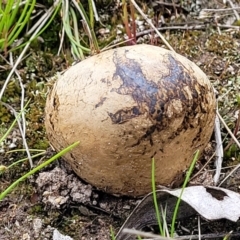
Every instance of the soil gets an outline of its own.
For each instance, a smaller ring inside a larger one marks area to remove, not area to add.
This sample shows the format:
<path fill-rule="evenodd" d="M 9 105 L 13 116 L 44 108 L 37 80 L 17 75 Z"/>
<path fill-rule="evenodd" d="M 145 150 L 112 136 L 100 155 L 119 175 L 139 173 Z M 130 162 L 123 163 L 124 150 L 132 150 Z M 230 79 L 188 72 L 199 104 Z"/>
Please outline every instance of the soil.
<path fill-rule="evenodd" d="M 112 196 L 95 188 L 82 180 L 74 173 L 65 161 L 59 159 L 19 184 L 15 189 L 0 202 L 0 240 L 26 240 L 31 239 L 45 240 L 49 239 L 100 240 L 111 239 L 111 231 L 116 233 L 141 199 L 125 197 Z M 183 1 L 183 6 L 177 1 L 163 1 L 165 5 L 153 0 L 151 6 L 140 2 L 141 9 L 147 12 L 155 25 L 160 25 L 162 34 L 175 50 L 197 64 L 207 75 L 218 92 L 219 100 L 219 111 L 232 131 L 239 133 L 237 122 L 239 115 L 240 65 L 240 33 L 239 28 L 235 28 L 238 23 L 233 12 L 203 12 L 203 9 L 221 9 L 230 6 L 222 1 Z M 27 138 L 30 147 L 47 150 L 42 157 L 34 159 L 34 166 L 39 165 L 54 154 L 47 140 L 44 128 L 44 110 L 45 94 L 51 86 L 50 77 L 54 76 L 55 72 L 65 70 L 71 63 L 65 59 L 59 59 L 51 49 L 41 47 L 41 50 L 37 49 L 20 66 L 26 82 L 27 94 L 33 98 L 34 102 L 30 103 L 26 117 L 28 123 Z M 8 149 L 22 149 L 21 135 L 17 127 L 8 135 L 0 149 L 0 165 L 7 166 L 27 155 L 18 152 L 7 153 Z M 222 129 L 225 151 L 224 168 L 221 176 L 222 180 L 233 166 L 239 163 L 239 150 L 227 134 L 226 130 Z M 212 223 L 202 220 L 202 234 L 210 234 L 227 233 L 231 231 L 235 234 L 240 232 L 240 222 L 234 223 L 224 220 Z M 4 172 L 0 176 L 0 193 L 12 183 L 29 170 L 28 161 L 24 161 Z M 149 31 L 149 27 L 142 19 L 142 23 L 138 26 L 137 43 L 143 42 L 160 46 L 164 46 L 163 42 L 153 33 Z M 197 234 L 197 221 L 195 217 L 178 223 L 177 234 L 182 235 Z M 0 136 L 9 126 L 13 118 L 2 105 L 0 111 Z M 222 186 L 240 193 L 240 184 L 239 171 L 236 171 Z M 198 180 L 198 184 L 204 184 L 204 180 L 208 178 L 208 184 L 212 182 L 214 163 L 213 159 L 204 169 Z M 13 80 L 7 91 L 5 102 L 15 105 L 15 94 L 20 92 L 19 85 Z M 114 4 L 111 11 L 107 7 L 100 9 L 101 14 L 117 14 L 122 9 Z M 205 154 L 198 163 L 199 170 L 210 157 L 213 151 L 206 149 Z M 3 72 L 0 81 L 0 86 L 3 85 L 5 75 L 9 71 Z M 234 7 L 239 7 L 239 1 L 233 1 Z M 214 138 L 211 139 L 210 148 L 214 148 Z M 50 67 L 43 59 L 47 59 L 51 62 Z M 99 39 L 104 37 L 104 33 L 97 35 Z M 144 30 L 139 30 L 142 25 L 146 26 Z M 40 89 L 44 94 L 36 94 Z M 164 17 L 165 23 L 159 24 Z M 34 81 L 31 77 L 34 72 Z M 34 67 L 30 71 L 29 66 Z M 234 239 L 240 239 L 239 235 Z M 212 239 L 224 239 L 216 237 Z M 148 230 L 152 230 L 151 225 Z"/>

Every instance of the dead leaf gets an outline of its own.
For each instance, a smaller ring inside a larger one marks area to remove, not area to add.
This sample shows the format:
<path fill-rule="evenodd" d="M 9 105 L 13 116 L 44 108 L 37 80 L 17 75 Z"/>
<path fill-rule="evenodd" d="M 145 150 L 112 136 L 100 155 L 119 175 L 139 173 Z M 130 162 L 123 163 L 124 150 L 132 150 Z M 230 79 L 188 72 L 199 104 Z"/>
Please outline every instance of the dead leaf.
<path fill-rule="evenodd" d="M 223 188 L 217 187 L 192 186 L 184 189 L 181 199 L 181 203 L 178 212 L 177 220 L 187 218 L 196 214 L 197 213 L 206 219 L 211 220 L 215 220 L 224 218 L 233 221 L 237 221 L 240 216 L 240 194 Z M 145 197 L 133 211 L 123 225 L 116 236 L 116 240 L 128 240 L 135 239 L 129 234 L 122 231 L 126 228 L 140 230 L 147 226 L 158 225 L 153 200 L 153 194 L 151 193 Z M 166 208 L 166 221 L 169 222 L 171 221 L 178 197 L 180 197 L 182 189 L 171 190 L 167 189 L 157 190 L 156 192 L 159 208 L 161 207 Z"/>
<path fill-rule="evenodd" d="M 240 194 L 237 193 L 230 190 L 218 187 L 191 186 L 186 188 L 183 193 L 181 199 L 188 204 L 197 211 L 200 215 L 209 220 L 213 220 L 220 219 L 224 218 L 235 222 L 239 219 L 240 215 Z M 162 190 L 174 196 L 179 197 L 181 192 L 181 188 L 176 190 Z"/>

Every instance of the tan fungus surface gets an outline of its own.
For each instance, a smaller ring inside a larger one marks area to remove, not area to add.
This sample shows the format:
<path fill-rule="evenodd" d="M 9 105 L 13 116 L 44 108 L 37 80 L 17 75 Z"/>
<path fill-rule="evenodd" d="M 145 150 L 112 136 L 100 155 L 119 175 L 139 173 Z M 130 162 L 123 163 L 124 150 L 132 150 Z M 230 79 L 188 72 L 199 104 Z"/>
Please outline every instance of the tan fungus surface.
<path fill-rule="evenodd" d="M 137 196 L 143 195 L 151 191 L 151 165 L 153 156 L 156 163 L 156 184 L 169 185 L 173 183 L 191 163 L 194 153 L 198 148 L 201 152 L 208 142 L 212 133 L 215 115 L 215 100 L 213 90 L 209 81 L 204 73 L 193 63 L 182 56 L 161 48 L 148 45 L 136 45 L 110 50 L 89 58 L 73 66 L 57 81 L 48 97 L 46 108 L 46 128 L 49 139 L 54 147 L 59 150 L 76 141 L 80 140 L 80 145 L 64 158 L 71 163 L 74 170 L 80 177 L 93 185 L 110 193 Z"/>

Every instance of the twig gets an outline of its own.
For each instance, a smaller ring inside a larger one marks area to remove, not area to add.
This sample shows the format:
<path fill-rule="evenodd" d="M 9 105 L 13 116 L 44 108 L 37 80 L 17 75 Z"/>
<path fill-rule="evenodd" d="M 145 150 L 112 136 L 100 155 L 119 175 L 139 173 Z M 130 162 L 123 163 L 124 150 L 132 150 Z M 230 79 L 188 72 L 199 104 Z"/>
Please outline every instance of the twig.
<path fill-rule="evenodd" d="M 26 139 L 24 135 L 21 123 L 19 119 L 18 120 L 18 115 L 16 111 L 15 111 L 13 107 L 10 106 L 10 105 L 3 102 L 0 103 L 3 105 L 10 110 L 11 110 L 17 120 L 20 132 L 22 136 L 23 144 L 25 148 L 29 161 L 31 167 L 32 169 L 33 165 L 32 159 L 28 146 Z"/>
<path fill-rule="evenodd" d="M 233 140 L 240 149 L 240 143 L 239 142 L 232 132 L 227 125 L 224 120 L 221 116 L 217 110 L 217 115 L 224 126 L 229 134 L 232 138 Z"/>
<path fill-rule="evenodd" d="M 91 0 L 92 7 L 94 14 L 95 20 L 98 21 L 100 20 L 98 14 L 94 0 Z"/>
<path fill-rule="evenodd" d="M 124 231 L 122 232 L 127 233 L 133 235 L 145 237 L 150 237 L 151 239 L 160 240 L 174 240 L 173 238 L 169 238 L 160 236 L 155 234 L 150 233 L 137 230 L 133 229 L 126 229 L 128 228 L 122 230 Z"/>
<path fill-rule="evenodd" d="M 240 124 L 240 108 L 238 111 L 238 117 L 236 121 L 235 128 L 233 132 L 234 136 L 237 136 L 239 130 Z M 233 142 L 232 138 L 224 149 L 224 151 L 227 151 L 232 144 Z"/>
<path fill-rule="evenodd" d="M 101 52 L 111 49 L 118 46 L 129 42 L 129 40 L 133 40 L 133 38 L 129 39 L 127 39 L 123 41 L 122 40 L 114 41 L 109 44 L 103 48 L 102 47 Z M 113 45 L 110 44 L 114 43 L 113 44 Z"/>
<path fill-rule="evenodd" d="M 215 159 L 216 171 L 213 179 L 215 186 L 218 183 L 221 171 L 223 158 L 223 150 L 221 134 L 220 124 L 218 114 L 215 118 L 215 122 L 214 129 L 216 145 L 216 161 Z"/>
<path fill-rule="evenodd" d="M 193 181 L 196 177 L 200 175 L 202 171 L 209 163 L 213 158 L 215 156 L 216 152 L 217 151 L 215 151 L 205 164 L 204 164 L 196 174 L 194 174 L 194 176 L 190 178 L 189 182 Z"/>
<path fill-rule="evenodd" d="M 60 37 L 60 41 L 59 48 L 57 54 L 59 56 L 63 46 L 64 39 L 65 33 L 64 26 L 62 26 L 62 31 L 60 32 L 62 32 Z"/>
<path fill-rule="evenodd" d="M 188 26 L 184 25 L 186 26 L 172 26 L 156 28 L 160 31 L 171 30 L 195 30 L 206 29 L 206 25 L 202 25 Z M 240 27 L 238 26 L 226 25 L 218 24 L 218 27 L 222 29 L 227 29 L 231 28 L 233 29 L 240 30 Z M 141 32 L 139 32 L 135 35 L 138 37 L 148 34 L 156 30 L 152 29 L 149 29 Z"/>
<path fill-rule="evenodd" d="M 227 173 L 227 175 L 218 185 L 219 188 L 232 174 L 240 168 L 240 164 L 236 165 L 238 166 L 235 166 L 233 170 L 232 169 L 228 175 Z"/>
<path fill-rule="evenodd" d="M 199 215 L 197 216 L 198 220 L 198 239 L 201 240 L 201 219 Z"/>
<path fill-rule="evenodd" d="M 22 115 L 21 113 L 22 123 L 22 128 L 23 134 L 22 138 L 25 138 L 26 128 L 25 112 L 23 111 L 24 107 L 25 90 L 22 82 L 22 79 L 18 71 L 16 70 L 15 69 L 15 74 L 17 75 L 20 87 L 21 87 L 21 104 L 20 104 Z M 13 59 L 12 53 L 10 51 L 10 58 L 9 56 L 10 60 L 9 64 L 12 68 L 14 64 Z"/>
<path fill-rule="evenodd" d="M 230 233 L 212 233 L 210 234 L 204 234 L 200 235 L 200 239 L 210 239 L 223 238 Z M 180 240 L 187 240 L 191 239 L 191 240 L 195 239 L 199 239 L 199 235 L 184 235 L 186 236 L 175 237 L 175 240 L 177 239 Z M 233 237 L 238 236 L 239 238 L 240 234 L 239 232 L 234 232 L 236 233 L 231 233 L 230 236 Z"/>
<path fill-rule="evenodd" d="M 222 12 L 227 11 L 240 10 L 240 7 L 232 7 L 232 8 L 218 9 L 203 9 L 200 11 L 211 12 Z"/>
<path fill-rule="evenodd" d="M 128 233 L 134 235 L 138 235 L 149 238 L 148 239 L 148 240 L 177 240 L 175 239 L 180 240 L 199 239 L 200 236 L 200 239 L 212 239 L 221 238 L 225 237 L 228 233 L 205 234 L 199 235 L 200 234 L 194 235 L 190 235 L 175 237 L 174 239 L 172 238 L 168 238 L 164 237 L 154 234 L 140 231 L 133 229 L 123 229 L 123 232 Z M 235 237 L 235 236 L 238 237 L 240 236 L 240 233 L 238 232 L 234 232 L 236 233 L 230 233 L 230 236 Z M 143 240 L 147 240 L 147 239 L 143 239 Z"/>
<path fill-rule="evenodd" d="M 219 35 L 221 35 L 221 31 L 218 23 L 218 17 L 216 16 L 214 16 L 214 21 Z"/>
<path fill-rule="evenodd" d="M 239 14 L 238 13 L 235 9 L 235 7 L 231 0 L 227 0 L 227 1 L 230 5 L 233 11 L 237 21 L 240 20 Z"/>
<path fill-rule="evenodd" d="M 157 4 L 166 6 L 177 7 L 181 7 L 181 5 L 179 4 L 172 3 L 168 3 L 160 1 L 156 1 Z"/>
<path fill-rule="evenodd" d="M 228 127 L 224 120 L 221 116 L 217 110 L 217 115 L 224 126 L 229 134 L 232 138 L 232 139 L 236 144 L 240 149 L 240 144 L 236 137 L 234 135 Z M 239 164 L 224 178 L 218 186 L 221 186 L 225 180 L 226 181 L 236 170 L 238 170 L 239 167 L 240 169 L 240 164 Z"/>
<path fill-rule="evenodd" d="M 136 0 L 131 0 L 132 3 L 142 16 L 147 22 L 156 32 L 157 34 L 168 48 L 172 51 L 175 52 L 175 51 L 171 46 L 166 40 L 163 36 L 153 24 L 150 19 L 146 16 L 140 8 L 135 1 Z"/>
<path fill-rule="evenodd" d="M 240 27 L 238 26 L 227 25 L 225 24 L 226 25 L 222 24 L 217 25 L 221 28 L 229 29 L 233 28 L 232 29 L 240 30 Z"/>

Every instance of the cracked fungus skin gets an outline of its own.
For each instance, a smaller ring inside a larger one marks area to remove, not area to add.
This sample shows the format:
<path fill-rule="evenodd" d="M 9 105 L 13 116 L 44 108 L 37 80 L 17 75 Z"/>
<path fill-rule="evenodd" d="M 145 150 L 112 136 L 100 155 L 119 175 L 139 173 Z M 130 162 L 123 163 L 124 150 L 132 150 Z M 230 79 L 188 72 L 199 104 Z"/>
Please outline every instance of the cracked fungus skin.
<path fill-rule="evenodd" d="M 100 189 L 113 194 L 136 196 L 141 196 L 151 191 L 151 163 L 154 156 L 156 168 L 156 184 L 166 185 L 177 184 L 182 174 L 189 166 L 197 149 L 202 150 L 208 142 L 212 134 L 215 116 L 215 108 L 216 104 L 212 87 L 205 74 L 193 63 L 182 56 L 158 47 L 147 45 L 137 45 L 110 50 L 89 58 L 72 67 L 57 81 L 48 97 L 46 107 L 46 129 L 50 142 L 58 151 L 79 140 L 81 144 L 63 157 L 72 165 L 75 172 L 83 179 Z"/>

